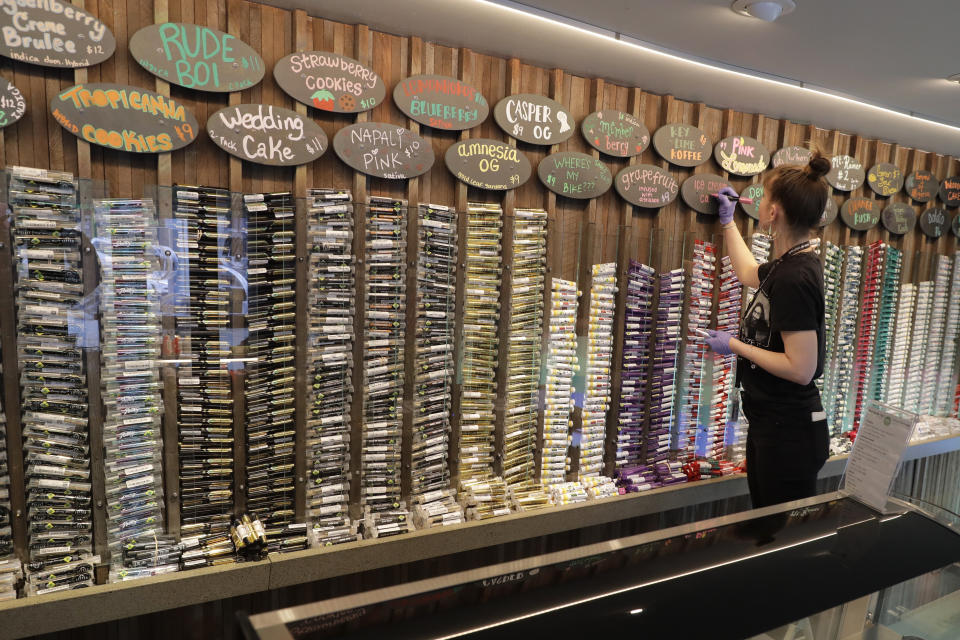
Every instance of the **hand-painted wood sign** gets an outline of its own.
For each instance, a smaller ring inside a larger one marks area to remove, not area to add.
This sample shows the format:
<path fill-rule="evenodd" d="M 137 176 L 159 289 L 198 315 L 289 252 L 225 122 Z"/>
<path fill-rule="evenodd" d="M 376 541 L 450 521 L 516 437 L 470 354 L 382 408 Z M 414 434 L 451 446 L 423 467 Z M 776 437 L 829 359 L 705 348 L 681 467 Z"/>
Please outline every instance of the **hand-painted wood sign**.
<path fill-rule="evenodd" d="M 864 182 L 866 175 L 863 164 L 857 159 L 847 155 L 839 155 L 831 158 L 831 169 L 826 176 L 827 182 L 836 189 L 842 191 L 852 191 L 860 187 Z"/>
<path fill-rule="evenodd" d="M 772 161 L 772 166 L 775 168 L 785 164 L 790 165 L 804 165 L 808 164 L 812 156 L 812 152 L 807 148 L 799 146 L 789 146 L 780 149 L 773 154 Z"/>
<path fill-rule="evenodd" d="M 826 204 L 819 223 L 819 227 L 825 227 L 832 223 L 838 217 L 838 208 L 836 203 L 832 197 L 828 196 Z"/>
<path fill-rule="evenodd" d="M 740 194 L 741 198 L 749 199 L 753 202 L 747 202 L 743 199 L 738 201 L 741 208 L 749 217 L 759 220 L 759 205 L 764 193 L 764 187 L 763 183 L 754 183 L 746 187 Z"/>
<path fill-rule="evenodd" d="M 677 124 L 667 124 L 657 130 L 653 137 L 653 145 L 658 154 L 673 164 L 685 167 L 695 167 L 707 161 L 710 155 L 710 141 L 706 134 L 698 128 L 691 125 Z"/>
<path fill-rule="evenodd" d="M 588 115 L 581 125 L 582 134 L 589 144 L 598 150 L 612 156 L 624 158 L 638 155 L 646 149 L 650 141 L 649 131 L 642 122 L 631 114 L 616 110 L 602 110 Z"/>
<path fill-rule="evenodd" d="M 55 120 L 69 132 L 91 143 L 118 150 L 136 153 L 150 153 L 165 152 L 181 148 L 191 143 L 200 131 L 195 117 L 174 99 L 136 87 L 104 83 L 100 84 L 79 84 L 61 92 L 51 100 L 51 112 Z"/>
<path fill-rule="evenodd" d="M 454 78 L 437 75 L 417 75 L 400 81 L 394 88 L 393 99 L 399 109 L 405 114 L 418 123 L 435 128 L 451 130 L 464 130 L 469 129 L 483 122 L 489 114 L 489 106 L 480 91 Z"/>
<path fill-rule="evenodd" d="M 721 168 L 730 173 L 739 176 L 752 176 L 760 173 L 767 168 L 770 158 L 769 152 L 764 145 L 754 138 L 742 136 L 733 136 L 720 140 L 714 147 L 714 157 Z"/>
<path fill-rule="evenodd" d="M 731 187 L 730 183 L 720 176 L 712 174 L 695 174 L 686 179 L 681 188 L 681 196 L 685 203 L 697 212 L 716 216 L 718 212 L 718 199 L 712 196 L 725 187 Z"/>
<path fill-rule="evenodd" d="M 679 185 L 675 178 L 667 171 L 654 165 L 644 164 L 627 166 L 618 173 L 614 182 L 616 191 L 624 200 L 639 207 L 655 209 L 668 205 L 675 199 L 679 191 Z"/>
<path fill-rule="evenodd" d="M 445 153 L 445 162 L 450 172 L 458 179 L 468 185 L 487 190 L 510 190 L 522 185 L 530 178 L 532 171 L 531 163 L 517 148 L 497 140 L 487 139 L 467 139 L 451 145 Z"/>
<path fill-rule="evenodd" d="M 494 109 L 494 118 L 498 125 L 507 133 L 518 140 L 537 145 L 551 145 L 560 143 L 570 138 L 575 130 L 575 121 L 569 111 L 559 103 L 542 95 L 532 94 L 515 94 L 498 101 Z"/>
<path fill-rule="evenodd" d="M 937 238 L 941 237 L 947 228 L 950 220 L 948 213 L 943 207 L 930 207 L 919 216 L 919 225 L 922 232 L 929 237 L 933 238 Z"/>
<path fill-rule="evenodd" d="M 26 106 L 25 100 L 19 89 L 5 79 L 0 79 L 0 128 L 6 127 L 21 119 L 25 112 Z"/>
<path fill-rule="evenodd" d="M 88 12 L 71 4 L 68 0 L 4 0 L 0 18 L 0 30 L 3 36 L 0 42 L 0 55 L 19 61 L 49 67 L 61 67 L 65 68 L 88 67 L 103 62 L 113 55 L 116 45 L 114 36 L 104 23 Z"/>
<path fill-rule="evenodd" d="M 879 163 L 871 167 L 867 175 L 867 182 L 871 189 L 879 195 L 885 197 L 891 196 L 900 191 L 903 186 L 904 178 L 903 174 L 899 167 L 891 163 Z"/>
<path fill-rule="evenodd" d="M 167 22 L 167 23 L 149 25 L 137 31 L 131 38 L 129 44 L 130 54 L 144 69 L 162 79 L 187 88 L 212 92 L 233 92 L 254 86 L 262 80 L 265 70 L 263 60 L 249 45 L 229 34 L 199 25 Z"/>
<path fill-rule="evenodd" d="M 891 233 L 899 235 L 903 235 L 911 231 L 915 227 L 917 217 L 913 208 L 909 205 L 905 203 L 893 202 L 883 209 L 881 219 L 883 226 Z"/>
<path fill-rule="evenodd" d="M 841 207 L 840 212 L 841 219 L 852 229 L 857 230 L 866 230 L 875 226 L 878 222 L 880 217 L 881 211 L 879 202 L 869 198 L 861 197 L 849 198 Z"/>
<path fill-rule="evenodd" d="M 328 147 L 325 133 L 316 123 L 293 111 L 269 105 L 242 104 L 222 109 L 211 115 L 207 122 L 207 132 L 212 141 L 227 152 L 242 159 L 261 164 L 276 166 L 293 166 L 307 163 L 320 157 Z"/>
<path fill-rule="evenodd" d="M 342 113 L 357 113 L 369 110 L 383 102 L 386 95 L 386 87 L 380 76 L 367 66 L 354 59 L 330 52 L 309 51 L 293 53 L 279 60 L 273 70 L 275 80 L 282 90 L 298 101 L 321 110 Z"/>
<path fill-rule="evenodd" d="M 576 199 L 589 199 L 597 197 L 608 191 L 612 183 L 612 176 L 605 164 L 598 159 L 586 154 L 577 152 L 559 152 L 547 156 L 538 164 L 538 175 L 542 183 L 556 194 Z"/>
<path fill-rule="evenodd" d="M 385 123 L 359 123 L 339 129 L 334 138 L 333 143 L 335 152 L 345 163 L 358 171 L 373 176 L 391 179 L 405 179 L 421 175 L 430 169 L 434 162 L 433 149 L 423 139 L 408 129 Z"/>
<path fill-rule="evenodd" d="M 904 188 L 913 200 L 920 203 L 925 203 L 931 200 L 937 195 L 939 188 L 939 182 L 931 171 L 919 170 L 908 175 L 905 180 Z"/>
<path fill-rule="evenodd" d="M 948 207 L 955 207 L 960 206 L 960 176 L 952 176 L 944 179 L 939 188 L 939 196 L 942 202 Z"/>
<path fill-rule="evenodd" d="M 960 238 L 960 212 L 953 217 L 951 227 L 953 234 L 958 238 Z"/>

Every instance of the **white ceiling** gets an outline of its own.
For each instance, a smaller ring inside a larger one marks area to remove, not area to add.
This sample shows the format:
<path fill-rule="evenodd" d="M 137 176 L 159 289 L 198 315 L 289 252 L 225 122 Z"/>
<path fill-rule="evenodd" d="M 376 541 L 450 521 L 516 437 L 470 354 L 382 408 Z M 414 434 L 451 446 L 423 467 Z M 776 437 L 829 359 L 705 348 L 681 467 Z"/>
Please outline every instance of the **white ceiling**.
<path fill-rule="evenodd" d="M 690 100 L 804 122 L 960 157 L 960 86 L 945 81 L 946 76 L 960 72 L 960 0 L 796 0 L 796 10 L 773 23 L 738 16 L 729 9 L 732 0 L 521 0 L 385 0 L 264 0 L 272 5 L 304 9 L 312 15 L 350 23 L 364 23 L 375 29 L 402 35 L 418 35 L 427 40 L 572 71 Z M 630 37 L 686 58 L 784 79 L 780 85 L 675 59 L 653 50 L 624 45 Z M 819 93 L 817 89 L 839 94 L 886 109 L 866 107 Z M 608 30 L 602 36 L 569 27 L 566 22 Z"/>
<path fill-rule="evenodd" d="M 837 91 L 874 104 L 960 125 L 960 85 L 945 81 L 946 77 L 960 72 L 960 38 L 956 35 L 960 18 L 960 3 L 956 0 L 795 0 L 796 9 L 772 23 L 740 16 L 729 9 L 733 0 L 520 0 L 523 4 L 629 35 L 647 42 L 704 59 L 771 74 Z"/>

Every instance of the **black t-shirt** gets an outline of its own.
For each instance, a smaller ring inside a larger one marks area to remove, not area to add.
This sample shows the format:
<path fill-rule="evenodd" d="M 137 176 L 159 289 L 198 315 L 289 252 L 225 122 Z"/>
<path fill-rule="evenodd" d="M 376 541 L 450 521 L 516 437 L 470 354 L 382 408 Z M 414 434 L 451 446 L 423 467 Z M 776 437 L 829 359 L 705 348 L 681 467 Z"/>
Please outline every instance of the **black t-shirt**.
<path fill-rule="evenodd" d="M 783 353 L 784 347 L 781 332 L 813 330 L 818 332 L 818 357 L 814 380 L 822 375 L 825 354 L 824 333 L 824 291 L 822 267 L 817 255 L 810 251 L 785 257 L 778 262 L 768 262 L 759 266 L 758 275 L 761 287 L 749 303 L 741 324 L 739 340 L 766 350 Z M 741 356 L 738 360 L 738 378 L 742 387 L 749 395 L 751 403 L 775 404 L 787 408 L 807 409 L 813 412 L 821 410 L 819 392 L 813 380 L 804 386 L 775 376 Z"/>

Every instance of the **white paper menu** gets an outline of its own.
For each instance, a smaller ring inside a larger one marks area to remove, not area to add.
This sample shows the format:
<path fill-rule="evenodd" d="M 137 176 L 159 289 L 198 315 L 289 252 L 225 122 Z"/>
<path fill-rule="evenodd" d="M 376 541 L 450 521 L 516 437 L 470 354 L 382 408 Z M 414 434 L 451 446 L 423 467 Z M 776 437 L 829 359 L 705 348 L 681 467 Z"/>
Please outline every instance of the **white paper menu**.
<path fill-rule="evenodd" d="M 889 493 L 903 454 L 918 418 L 917 414 L 906 412 L 875 402 L 869 402 L 860 424 L 854 445 L 847 463 L 841 488 L 842 492 L 881 512 L 885 512 Z"/>

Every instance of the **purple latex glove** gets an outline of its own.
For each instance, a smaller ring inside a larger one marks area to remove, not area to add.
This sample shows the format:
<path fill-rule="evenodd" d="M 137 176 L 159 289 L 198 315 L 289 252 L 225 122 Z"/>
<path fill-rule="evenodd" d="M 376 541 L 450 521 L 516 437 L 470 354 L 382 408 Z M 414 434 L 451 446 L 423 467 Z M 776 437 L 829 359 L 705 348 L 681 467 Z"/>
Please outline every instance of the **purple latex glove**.
<path fill-rule="evenodd" d="M 718 214 L 721 224 L 727 224 L 733 220 L 734 210 L 736 205 L 735 201 L 731 201 L 728 197 L 738 197 L 737 192 L 728 186 L 722 188 L 718 193 L 716 198 L 718 202 Z"/>
<path fill-rule="evenodd" d="M 730 344 L 732 337 L 730 333 L 723 331 L 711 330 L 707 330 L 709 337 L 705 338 L 706 343 L 716 354 L 724 356 L 729 355 L 733 353 Z"/>

